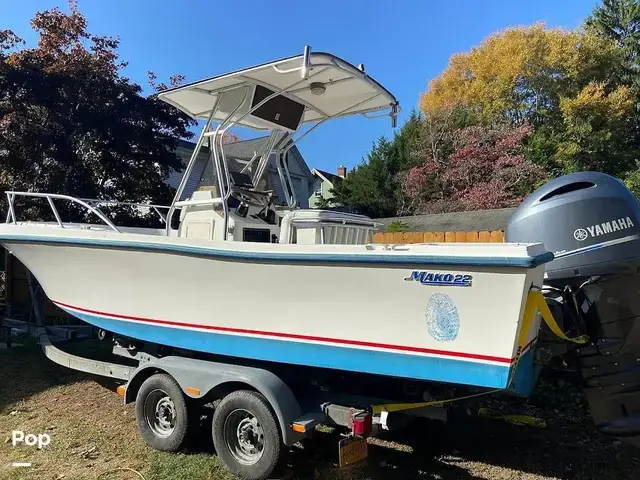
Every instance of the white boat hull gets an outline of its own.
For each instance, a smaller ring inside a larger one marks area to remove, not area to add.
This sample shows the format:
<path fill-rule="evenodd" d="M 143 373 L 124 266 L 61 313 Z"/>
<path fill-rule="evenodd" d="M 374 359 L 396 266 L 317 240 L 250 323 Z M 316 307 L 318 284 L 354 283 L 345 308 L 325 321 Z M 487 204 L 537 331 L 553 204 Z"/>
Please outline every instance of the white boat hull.
<path fill-rule="evenodd" d="M 216 354 L 433 381 L 497 388 L 506 387 L 515 355 L 527 292 L 532 284 L 541 285 L 545 261 L 550 260 L 540 245 L 478 244 L 411 245 L 403 247 L 328 245 L 311 246 L 200 241 L 181 238 L 62 229 L 4 224 L 0 228 L 0 240 L 36 277 L 49 298 L 68 313 L 109 331 L 145 341 Z M 537 319 L 526 336 L 528 346 L 536 339 L 539 324 Z M 470 286 L 461 283 L 470 275 Z"/>

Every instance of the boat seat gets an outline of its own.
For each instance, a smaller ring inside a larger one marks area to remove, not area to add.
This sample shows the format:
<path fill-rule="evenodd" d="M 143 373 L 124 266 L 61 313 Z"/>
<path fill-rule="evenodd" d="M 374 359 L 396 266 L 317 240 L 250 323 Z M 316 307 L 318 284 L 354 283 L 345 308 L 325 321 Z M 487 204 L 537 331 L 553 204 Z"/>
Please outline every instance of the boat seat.
<path fill-rule="evenodd" d="M 326 210 L 306 209 L 290 211 L 282 219 L 279 243 L 316 244 L 364 244 L 371 243 L 373 239 L 373 234 L 378 224 L 367 216 Z"/>

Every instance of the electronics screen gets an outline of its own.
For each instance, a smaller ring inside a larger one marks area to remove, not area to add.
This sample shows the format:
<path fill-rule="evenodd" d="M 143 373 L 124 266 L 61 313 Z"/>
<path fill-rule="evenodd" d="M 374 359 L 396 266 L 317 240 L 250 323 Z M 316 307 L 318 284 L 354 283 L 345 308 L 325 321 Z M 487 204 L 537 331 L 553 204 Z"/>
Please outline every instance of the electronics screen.
<path fill-rule="evenodd" d="M 267 102 L 252 112 L 252 116 L 293 131 L 297 129 L 301 121 L 305 109 L 304 105 L 281 95 L 279 95 L 267 101 Z M 266 98 L 276 92 L 262 86 L 256 84 L 251 106 L 252 108 Z"/>

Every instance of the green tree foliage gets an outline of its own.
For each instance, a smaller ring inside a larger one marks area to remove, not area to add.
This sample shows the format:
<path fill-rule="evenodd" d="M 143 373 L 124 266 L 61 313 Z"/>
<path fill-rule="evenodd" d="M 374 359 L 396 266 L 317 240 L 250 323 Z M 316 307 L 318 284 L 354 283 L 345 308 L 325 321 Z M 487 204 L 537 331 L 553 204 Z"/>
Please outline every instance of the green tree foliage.
<path fill-rule="evenodd" d="M 587 27 L 597 35 L 612 41 L 618 46 L 623 58 L 622 67 L 623 71 L 622 80 L 631 90 L 633 97 L 633 115 L 629 115 L 625 120 L 631 124 L 631 138 L 619 138 L 601 139 L 599 143 L 599 151 L 610 150 L 613 155 L 623 155 L 628 163 L 633 163 L 626 175 L 621 175 L 630 189 L 640 198 L 640 170 L 637 165 L 640 160 L 640 14 L 640 0 L 603 0 L 602 5 L 595 8 L 586 21 Z M 632 149 L 625 149 L 625 145 L 631 145 Z M 604 129 L 600 136 L 608 130 Z M 623 152 L 620 152 L 622 144 Z"/>
<path fill-rule="evenodd" d="M 170 202 L 174 191 L 165 183 L 171 170 L 182 170 L 183 166 L 175 151 L 178 139 L 191 137 L 188 127 L 193 123 L 187 116 L 154 97 L 143 98 L 141 87 L 119 73 L 125 64 L 118 59 L 118 42 L 115 38 L 93 35 L 88 32 L 86 19 L 71 1 L 69 14 L 55 8 L 37 13 L 30 24 L 40 36 L 35 48 L 29 48 L 11 31 L 0 31 L 0 188 L 41 192 L 53 191 L 79 197 L 131 201 Z M 117 217 L 137 218 L 143 225 L 146 221 L 134 208 L 118 207 L 111 212 Z M 84 219 L 84 212 L 59 202 L 58 209 L 74 220 Z"/>
<path fill-rule="evenodd" d="M 325 197 L 321 195 L 316 198 L 316 200 L 315 207 L 319 209 L 328 209 L 332 207 L 334 203 L 334 202 L 333 198 L 325 198 Z"/>
<path fill-rule="evenodd" d="M 399 169 L 405 170 L 421 163 L 421 152 L 424 135 L 424 116 L 417 110 L 413 109 L 410 113 L 409 117 L 399 132 L 394 138 L 394 142 L 398 151 Z"/>
<path fill-rule="evenodd" d="M 406 122 L 390 141 L 382 136 L 373 146 L 366 159 L 347 175 L 346 179 L 332 189 L 334 203 L 354 207 L 361 213 L 377 217 L 410 214 L 416 212 L 416 197 L 404 195 L 403 187 L 407 174 L 412 168 L 424 165 L 426 161 L 431 162 L 437 171 L 442 172 L 447 163 L 448 155 L 452 154 L 455 132 L 470 123 L 468 112 L 461 109 L 457 109 L 426 116 L 415 110 L 411 112 Z M 428 193 L 430 198 L 444 197 L 440 183 L 436 177 L 430 182 L 425 182 L 422 186 L 423 190 Z M 449 203 L 440 211 L 451 211 Z"/>
<path fill-rule="evenodd" d="M 333 201 L 337 204 L 353 207 L 361 213 L 373 217 L 382 217 L 394 215 L 398 209 L 401 199 L 401 181 L 399 175 L 401 171 L 403 156 L 403 146 L 400 140 L 390 141 L 382 136 L 374 144 L 366 159 L 349 173 L 345 179 L 332 187 Z"/>
<path fill-rule="evenodd" d="M 640 2 L 636 0 L 603 0 L 602 5 L 595 8 L 586 21 L 586 25 L 602 37 L 612 39 L 621 50 L 625 60 L 624 65 L 624 79 L 626 83 L 640 89 Z"/>
<path fill-rule="evenodd" d="M 558 143 L 555 157 L 566 172 L 589 170 L 600 171 L 623 177 L 629 171 L 634 169 L 638 151 L 633 144 L 634 110 L 635 98 L 629 87 L 620 86 L 608 94 L 603 84 L 590 83 L 575 97 L 561 99 L 560 107 L 563 117 L 564 131 Z"/>
<path fill-rule="evenodd" d="M 410 229 L 409 225 L 404 222 L 400 221 L 393 221 L 386 227 L 385 232 L 388 233 L 401 233 L 408 232 Z"/>

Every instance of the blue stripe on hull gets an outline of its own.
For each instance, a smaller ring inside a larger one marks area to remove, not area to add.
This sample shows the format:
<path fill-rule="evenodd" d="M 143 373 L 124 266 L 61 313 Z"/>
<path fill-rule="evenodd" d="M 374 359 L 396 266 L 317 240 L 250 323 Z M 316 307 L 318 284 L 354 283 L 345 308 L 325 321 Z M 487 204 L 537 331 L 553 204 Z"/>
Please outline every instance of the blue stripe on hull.
<path fill-rule="evenodd" d="M 542 368 L 534 364 L 534 353 L 535 345 L 534 345 L 523 354 L 518 363 L 511 386 L 510 391 L 514 392 L 521 396 L 528 397 L 530 396 L 534 388 L 541 369 Z"/>
<path fill-rule="evenodd" d="M 501 388 L 506 385 L 509 374 L 509 366 L 466 361 L 440 357 L 402 354 L 393 352 L 377 351 L 318 344 L 234 335 L 227 335 L 210 332 L 160 326 L 134 322 L 127 322 L 110 318 L 67 310 L 71 314 L 87 322 L 109 331 L 144 341 L 202 352 L 276 362 L 337 369 L 415 379 L 497 388 Z"/>

